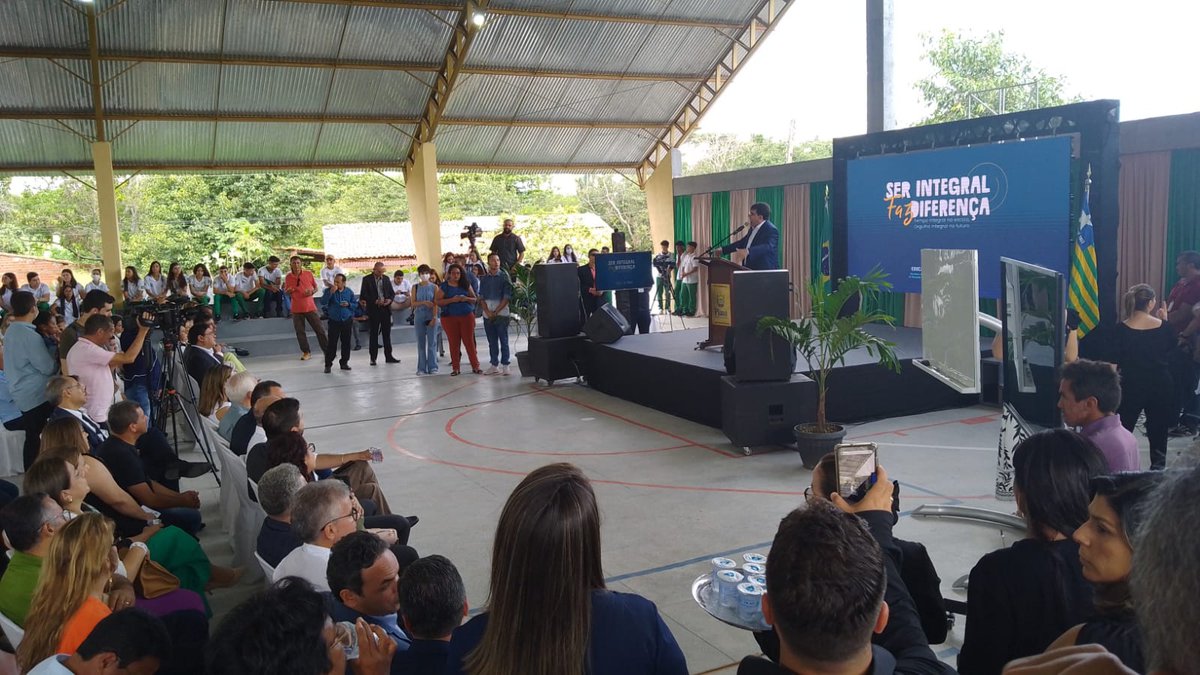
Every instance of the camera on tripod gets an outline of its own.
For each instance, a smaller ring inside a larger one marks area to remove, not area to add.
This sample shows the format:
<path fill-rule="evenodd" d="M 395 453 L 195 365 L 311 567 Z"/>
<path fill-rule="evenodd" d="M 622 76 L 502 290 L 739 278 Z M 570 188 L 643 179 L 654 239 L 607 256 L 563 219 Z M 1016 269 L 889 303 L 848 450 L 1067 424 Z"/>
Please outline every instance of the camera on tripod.
<path fill-rule="evenodd" d="M 150 301 L 137 302 L 129 305 L 129 311 L 135 315 L 139 324 L 151 329 L 160 329 L 166 334 L 173 334 L 186 320 L 194 315 L 197 309 L 188 298 L 170 298 L 166 303 L 160 304 Z M 153 319 L 147 316 L 153 314 Z"/>
<path fill-rule="evenodd" d="M 482 228 L 475 222 L 473 222 L 467 227 L 466 227 L 460 235 L 460 239 L 466 239 L 469 241 L 471 248 L 475 248 L 475 242 L 478 237 L 482 236 L 483 232 Z"/>

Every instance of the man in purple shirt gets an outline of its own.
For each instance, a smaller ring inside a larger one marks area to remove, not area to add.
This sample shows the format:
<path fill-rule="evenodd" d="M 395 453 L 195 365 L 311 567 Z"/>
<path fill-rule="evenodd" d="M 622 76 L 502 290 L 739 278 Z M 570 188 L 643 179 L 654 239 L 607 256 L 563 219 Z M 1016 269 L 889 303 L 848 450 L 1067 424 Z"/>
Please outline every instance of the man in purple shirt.
<path fill-rule="evenodd" d="M 1140 471 L 1140 460 L 1137 443 L 1131 432 L 1123 427 L 1116 412 L 1121 402 L 1120 380 L 1115 364 L 1081 359 L 1062 366 L 1058 405 L 1066 425 L 1080 428 L 1080 433 L 1094 443 L 1106 458 L 1110 472 Z"/>

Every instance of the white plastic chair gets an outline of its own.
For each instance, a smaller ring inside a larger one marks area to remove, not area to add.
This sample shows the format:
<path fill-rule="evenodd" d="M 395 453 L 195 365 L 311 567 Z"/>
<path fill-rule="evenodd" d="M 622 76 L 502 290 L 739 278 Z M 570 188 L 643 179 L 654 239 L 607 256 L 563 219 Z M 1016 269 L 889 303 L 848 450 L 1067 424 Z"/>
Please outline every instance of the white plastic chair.
<path fill-rule="evenodd" d="M 239 488 L 235 483 L 224 479 L 227 470 L 225 456 L 221 449 L 230 455 L 228 444 L 221 438 L 217 429 L 207 418 L 201 418 L 201 426 L 206 439 L 206 446 L 211 449 L 223 479 L 220 484 L 219 495 L 219 508 L 221 515 L 223 532 L 232 533 L 240 504 L 236 492 Z"/>
<path fill-rule="evenodd" d="M 256 552 L 255 557 L 265 575 L 265 581 L 269 586 L 273 581 L 275 572 L 275 568 L 271 566 Z"/>
<path fill-rule="evenodd" d="M 238 509 L 233 529 L 234 564 L 248 566 L 251 556 L 255 554 L 258 533 L 266 516 L 265 512 L 259 504 L 251 500 L 247 487 L 249 483 L 246 469 L 243 459 L 227 450 L 218 448 L 220 461 L 223 466 L 223 484 L 227 482 L 233 486 L 238 502 Z"/>
<path fill-rule="evenodd" d="M 22 628 L 16 624 L 13 620 L 0 613 L 0 626 L 14 649 L 18 647 L 23 638 L 24 632 Z"/>

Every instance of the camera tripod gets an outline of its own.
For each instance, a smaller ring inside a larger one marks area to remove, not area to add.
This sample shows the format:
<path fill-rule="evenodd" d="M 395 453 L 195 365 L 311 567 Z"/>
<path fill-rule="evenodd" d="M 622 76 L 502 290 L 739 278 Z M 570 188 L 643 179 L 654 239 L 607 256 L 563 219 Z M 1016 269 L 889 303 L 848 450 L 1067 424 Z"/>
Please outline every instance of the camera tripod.
<path fill-rule="evenodd" d="M 161 388 L 158 395 L 151 400 L 152 422 L 156 428 L 165 433 L 168 416 L 171 424 L 171 436 L 175 457 L 179 458 L 179 430 L 174 412 L 182 411 L 186 424 L 211 473 L 220 487 L 220 479 L 212 452 L 207 443 L 198 419 L 194 420 L 192 413 L 196 410 L 179 392 L 175 386 L 177 375 L 187 376 L 179 370 L 178 344 L 172 341 L 169 332 L 164 329 L 162 342 L 163 352 L 161 382 Z M 149 340 L 145 342 L 143 349 L 148 359 L 148 378 L 153 369 L 153 360 L 156 355 Z"/>

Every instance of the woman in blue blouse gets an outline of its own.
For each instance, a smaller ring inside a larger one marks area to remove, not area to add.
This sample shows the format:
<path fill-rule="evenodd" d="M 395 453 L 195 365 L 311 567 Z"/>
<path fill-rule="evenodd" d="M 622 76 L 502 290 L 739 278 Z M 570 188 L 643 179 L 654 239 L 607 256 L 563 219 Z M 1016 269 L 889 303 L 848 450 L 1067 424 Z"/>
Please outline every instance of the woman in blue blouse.
<path fill-rule="evenodd" d="M 475 308 L 478 298 L 461 265 L 455 263 L 450 266 L 447 272 L 446 281 L 439 285 L 435 293 L 435 304 L 441 307 L 441 323 L 450 344 L 452 376 L 460 375 L 461 350 L 464 346 L 474 374 L 482 374 L 476 349 L 475 336 Z"/>
<path fill-rule="evenodd" d="M 446 671 L 447 675 L 685 675 L 688 671 L 683 653 L 652 602 L 640 596 L 606 590 L 601 563 L 600 519 L 595 495 L 587 478 L 572 464 L 551 464 L 531 472 L 512 492 L 501 514 L 494 541 L 488 610 L 455 630 L 450 643 Z"/>
<path fill-rule="evenodd" d="M 346 287 L 346 276 L 340 273 L 335 276 L 334 288 L 322 297 L 327 318 L 327 345 L 325 353 L 325 373 L 330 373 L 334 357 L 338 350 L 339 340 L 341 344 L 340 370 L 352 370 L 348 363 L 351 349 L 351 330 L 357 304 L 353 292 Z"/>

